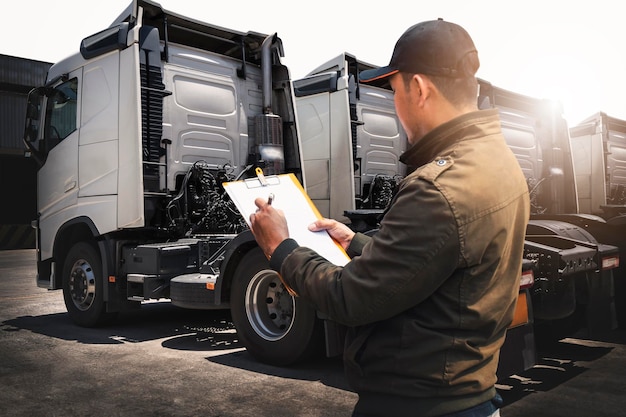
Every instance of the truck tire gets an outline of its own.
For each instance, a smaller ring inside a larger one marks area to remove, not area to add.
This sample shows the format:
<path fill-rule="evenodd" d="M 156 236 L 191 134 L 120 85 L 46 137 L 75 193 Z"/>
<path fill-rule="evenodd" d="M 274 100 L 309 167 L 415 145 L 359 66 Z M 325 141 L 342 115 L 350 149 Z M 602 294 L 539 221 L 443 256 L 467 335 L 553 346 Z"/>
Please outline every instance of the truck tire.
<path fill-rule="evenodd" d="M 270 269 L 266 257 L 258 246 L 247 253 L 239 263 L 233 278 L 231 293 L 231 316 L 240 340 L 250 354 L 260 361 L 271 365 L 286 366 L 301 362 L 319 354 L 323 347 L 323 323 L 317 317 L 314 308 L 301 299 L 292 297 L 286 290 L 276 272 Z"/>
<path fill-rule="evenodd" d="M 76 324 L 83 327 L 92 327 L 106 323 L 114 316 L 107 313 L 103 297 L 103 286 L 102 265 L 100 257 L 93 245 L 85 242 L 79 242 L 70 249 L 64 262 L 62 281 L 64 301 L 70 318 Z"/>

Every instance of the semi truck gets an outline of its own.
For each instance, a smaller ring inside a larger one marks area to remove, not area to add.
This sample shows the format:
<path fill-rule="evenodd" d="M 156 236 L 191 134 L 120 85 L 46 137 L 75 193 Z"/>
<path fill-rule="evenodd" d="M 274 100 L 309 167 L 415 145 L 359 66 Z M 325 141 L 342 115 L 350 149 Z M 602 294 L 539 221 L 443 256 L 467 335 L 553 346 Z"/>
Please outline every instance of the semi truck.
<path fill-rule="evenodd" d="M 549 341 L 583 331 L 590 335 L 614 329 L 616 325 L 615 304 L 615 284 L 626 279 L 618 270 L 620 256 L 618 247 L 602 233 L 589 227 L 590 220 L 595 217 L 579 206 L 580 184 L 574 173 L 575 148 L 570 144 L 568 126 L 558 101 L 534 98 L 497 87 L 484 80 L 479 80 L 478 108 L 498 108 L 505 139 L 515 154 L 526 177 L 531 199 L 531 218 L 526 232 L 525 257 L 536 264 L 534 285 L 531 293 L 537 341 Z"/>
<path fill-rule="evenodd" d="M 600 240 L 618 247 L 621 260 L 626 258 L 626 121 L 610 116 L 603 112 L 597 112 L 570 129 L 570 137 L 580 210 L 589 215 L 579 220 L 580 224 Z M 622 262 L 616 270 L 615 289 L 615 304 L 617 323 L 620 327 L 626 326 L 626 280 L 626 265 Z"/>
<path fill-rule="evenodd" d="M 119 313 L 139 308 L 145 300 L 169 300 L 178 307 L 193 309 L 230 309 L 241 340 L 258 356 L 275 363 L 290 363 L 307 355 L 315 346 L 311 341 L 320 329 L 308 305 L 285 295 L 277 275 L 269 267 L 246 224 L 221 184 L 253 176 L 258 167 L 267 175 L 293 173 L 301 183 L 305 182 L 290 73 L 281 60 L 283 53 L 282 41 L 277 35 L 235 31 L 176 14 L 151 1 L 134 0 L 111 26 L 82 40 L 79 52 L 51 66 L 45 84 L 30 91 L 24 138 L 27 154 L 38 162 L 38 216 L 33 223 L 37 233 L 37 285 L 50 289 L 61 289 L 70 318 L 79 326 L 95 326 L 112 321 Z"/>

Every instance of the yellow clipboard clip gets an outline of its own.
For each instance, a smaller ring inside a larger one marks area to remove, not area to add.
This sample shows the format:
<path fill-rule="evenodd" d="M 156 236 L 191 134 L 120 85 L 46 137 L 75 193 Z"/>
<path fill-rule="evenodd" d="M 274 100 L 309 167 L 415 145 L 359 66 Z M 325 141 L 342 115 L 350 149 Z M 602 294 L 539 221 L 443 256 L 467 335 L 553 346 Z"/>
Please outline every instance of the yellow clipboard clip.
<path fill-rule="evenodd" d="M 257 177 L 262 186 L 267 186 L 268 184 L 268 183 L 265 177 L 261 168 L 259 167 L 258 166 L 255 170 Z"/>

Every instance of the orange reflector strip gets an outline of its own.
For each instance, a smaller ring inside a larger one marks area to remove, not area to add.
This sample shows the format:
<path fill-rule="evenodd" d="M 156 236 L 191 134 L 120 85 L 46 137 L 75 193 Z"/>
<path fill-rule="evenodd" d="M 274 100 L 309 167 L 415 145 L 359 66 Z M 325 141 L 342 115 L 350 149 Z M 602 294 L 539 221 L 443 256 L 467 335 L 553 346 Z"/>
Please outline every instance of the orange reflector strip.
<path fill-rule="evenodd" d="M 206 289 L 209 290 L 214 290 L 215 288 L 215 283 L 211 282 L 207 282 L 206 285 Z"/>
<path fill-rule="evenodd" d="M 619 256 L 611 256 L 602 259 L 601 268 L 603 270 L 615 268 L 619 267 Z"/>
<path fill-rule="evenodd" d="M 108 282 L 111 283 L 115 283 L 116 281 L 116 277 L 112 275 L 108 277 Z"/>
<path fill-rule="evenodd" d="M 516 306 L 513 320 L 509 328 L 511 328 L 526 324 L 529 322 L 527 300 L 527 296 L 525 291 L 521 291 L 519 294 Z"/>

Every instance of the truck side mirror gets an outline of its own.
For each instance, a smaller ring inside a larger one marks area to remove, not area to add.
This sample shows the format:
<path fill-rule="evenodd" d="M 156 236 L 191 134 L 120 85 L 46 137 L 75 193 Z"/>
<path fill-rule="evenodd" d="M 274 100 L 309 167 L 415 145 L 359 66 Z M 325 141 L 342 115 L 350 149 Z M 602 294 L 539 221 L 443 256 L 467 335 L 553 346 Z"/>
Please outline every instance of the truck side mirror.
<path fill-rule="evenodd" d="M 24 155 L 27 157 L 32 157 L 37 163 L 41 167 L 45 161 L 44 151 L 40 150 L 38 145 L 39 135 L 41 111 L 43 100 L 45 99 L 47 89 L 44 87 L 39 87 L 30 91 L 27 102 L 25 125 L 23 139 L 26 149 Z"/>

